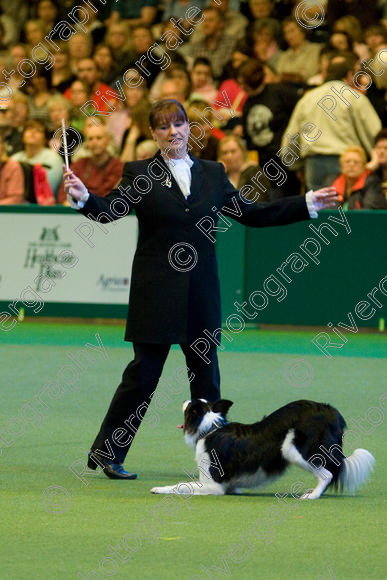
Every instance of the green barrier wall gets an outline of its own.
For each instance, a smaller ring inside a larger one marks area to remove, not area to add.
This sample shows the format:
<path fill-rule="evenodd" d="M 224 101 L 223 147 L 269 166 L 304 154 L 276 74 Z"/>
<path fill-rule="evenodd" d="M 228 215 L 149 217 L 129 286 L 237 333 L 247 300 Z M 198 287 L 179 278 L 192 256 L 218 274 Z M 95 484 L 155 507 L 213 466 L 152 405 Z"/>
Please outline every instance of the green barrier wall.
<path fill-rule="evenodd" d="M 235 223 L 227 232 L 218 236 L 220 271 L 226 274 L 222 279 L 224 318 L 237 311 L 231 298 L 242 286 L 244 298 L 247 302 L 255 291 L 262 292 L 254 297 L 257 305 L 263 307 L 251 323 L 306 325 L 326 325 L 329 321 L 336 325 L 339 321 L 351 325 L 347 313 L 352 312 L 358 326 L 376 327 L 384 309 L 375 305 L 375 314 L 367 321 L 360 320 L 355 314 L 355 306 L 359 301 L 368 300 L 367 295 L 387 274 L 386 245 L 386 223 L 387 213 L 382 211 L 349 211 L 345 213 L 348 224 L 347 228 L 329 218 L 342 219 L 338 211 L 323 211 L 318 219 L 281 227 L 267 228 L 243 228 Z M 306 248 L 317 253 L 319 244 L 321 250 L 316 259 L 321 263 L 317 264 L 299 247 L 308 239 L 313 240 L 306 243 Z M 288 264 L 281 272 L 292 281 L 286 281 L 277 270 L 292 255 L 291 262 L 302 271 L 295 273 Z M 338 236 L 324 228 L 320 232 L 327 239 L 326 243 L 308 226 L 319 228 L 323 224 L 329 224 L 336 232 Z M 244 282 L 241 281 L 239 264 L 233 271 L 233 264 L 241 259 L 241 253 L 244 254 Z M 374 296 L 385 306 L 387 297 L 378 291 Z M 294 262 L 297 251 L 307 263 Z M 276 276 L 269 281 L 265 282 L 270 276 Z M 372 313 L 369 308 L 364 314 Z M 254 312 L 250 305 L 250 315 Z M 227 246 L 226 236 L 230 240 Z M 277 283 L 282 284 L 282 290 Z"/>
<path fill-rule="evenodd" d="M 351 324 L 347 313 L 351 312 L 358 326 L 377 327 L 384 310 L 375 306 L 375 313 L 365 322 L 355 315 L 355 307 L 361 300 L 368 300 L 367 295 L 387 275 L 386 244 L 386 225 L 387 211 L 349 211 L 345 213 L 348 224 L 347 228 L 338 211 L 323 211 L 318 219 L 281 227 L 267 228 L 246 228 L 235 222 L 227 231 L 217 236 L 217 251 L 222 291 L 223 322 L 232 314 L 238 314 L 235 302 L 242 303 L 250 298 L 255 300 L 256 309 L 250 305 L 246 307 L 251 316 L 261 306 L 256 317 L 245 321 L 254 324 L 312 325 L 325 325 L 329 322 Z M 47 303 L 40 315 L 46 316 L 99 317 L 126 318 L 127 305 L 109 304 L 79 304 Z M 22 213 L 31 212 L 31 220 L 36 213 L 53 213 L 75 215 L 71 209 L 62 207 L 42 208 L 35 206 L 0 207 L 0 212 L 8 213 L 13 223 L 16 237 L 18 225 L 17 217 Z M 337 236 L 325 229 L 320 232 L 328 239 L 326 244 L 310 226 L 318 228 L 323 224 L 328 224 L 336 231 Z M 300 246 L 309 238 L 305 248 L 311 252 L 320 252 L 316 258 L 318 265 Z M 379 291 L 374 295 L 384 307 L 387 297 Z M 282 270 L 283 276 L 277 271 L 287 259 L 290 263 Z M 294 262 L 296 253 L 303 257 L 304 262 Z M 8 303 L 0 301 L 0 311 L 6 309 Z M 291 269 L 292 262 L 295 269 L 303 270 L 296 273 Z M 3 244 L 11 244 L 9 240 L 2 240 Z M 338 223 L 329 218 L 340 219 Z"/>

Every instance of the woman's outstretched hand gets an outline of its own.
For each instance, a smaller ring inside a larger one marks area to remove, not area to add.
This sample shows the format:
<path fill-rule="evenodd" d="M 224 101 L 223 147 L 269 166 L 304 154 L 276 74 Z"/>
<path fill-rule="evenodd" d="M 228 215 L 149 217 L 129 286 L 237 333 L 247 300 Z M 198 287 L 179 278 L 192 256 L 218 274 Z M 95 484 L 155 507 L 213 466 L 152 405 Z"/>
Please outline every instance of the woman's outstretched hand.
<path fill-rule="evenodd" d="M 330 208 L 336 207 L 338 201 L 339 201 L 337 193 L 334 187 L 327 187 L 316 191 L 312 192 L 311 199 L 317 211 Z"/>

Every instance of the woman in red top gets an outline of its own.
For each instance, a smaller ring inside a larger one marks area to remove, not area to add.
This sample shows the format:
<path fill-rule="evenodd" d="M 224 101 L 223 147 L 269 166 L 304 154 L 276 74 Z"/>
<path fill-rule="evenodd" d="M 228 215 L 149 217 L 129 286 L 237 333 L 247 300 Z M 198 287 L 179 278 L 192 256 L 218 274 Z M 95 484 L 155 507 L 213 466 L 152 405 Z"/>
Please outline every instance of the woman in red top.
<path fill-rule="evenodd" d="M 368 169 L 366 169 L 367 158 L 364 149 L 358 146 L 354 146 L 346 149 L 340 158 L 341 173 L 332 184 L 338 193 L 340 202 L 344 209 L 385 209 L 385 201 L 381 186 Z"/>

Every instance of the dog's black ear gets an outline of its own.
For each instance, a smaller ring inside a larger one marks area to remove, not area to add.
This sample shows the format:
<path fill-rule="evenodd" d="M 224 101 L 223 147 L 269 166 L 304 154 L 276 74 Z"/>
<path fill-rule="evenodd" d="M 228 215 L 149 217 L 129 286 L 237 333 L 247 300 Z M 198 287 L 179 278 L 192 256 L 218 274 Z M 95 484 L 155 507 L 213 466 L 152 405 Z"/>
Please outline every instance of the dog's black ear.
<path fill-rule="evenodd" d="M 226 416 L 228 412 L 228 411 L 233 404 L 233 401 L 221 399 L 212 404 L 212 408 L 213 412 L 220 412 L 224 418 Z"/>

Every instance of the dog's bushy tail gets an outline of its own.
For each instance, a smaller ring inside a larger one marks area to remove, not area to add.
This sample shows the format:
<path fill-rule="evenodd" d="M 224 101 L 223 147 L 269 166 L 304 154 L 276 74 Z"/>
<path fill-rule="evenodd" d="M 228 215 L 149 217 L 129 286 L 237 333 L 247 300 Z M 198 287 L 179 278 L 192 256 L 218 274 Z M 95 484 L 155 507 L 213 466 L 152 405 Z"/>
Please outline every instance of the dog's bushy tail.
<path fill-rule="evenodd" d="M 374 467 L 375 459 L 371 453 L 364 449 L 356 449 L 351 455 L 343 460 L 337 479 L 337 485 L 341 492 L 348 491 L 349 493 L 353 493 L 362 486 L 369 477 Z"/>

